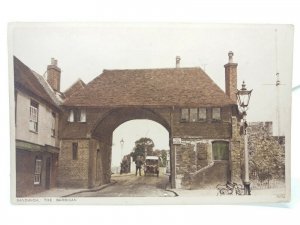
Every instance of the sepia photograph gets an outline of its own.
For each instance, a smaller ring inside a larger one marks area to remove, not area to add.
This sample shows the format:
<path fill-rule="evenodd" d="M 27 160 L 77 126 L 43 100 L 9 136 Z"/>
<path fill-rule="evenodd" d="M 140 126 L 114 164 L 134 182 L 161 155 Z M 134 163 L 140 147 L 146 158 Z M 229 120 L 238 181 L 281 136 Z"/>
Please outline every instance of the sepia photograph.
<path fill-rule="evenodd" d="M 289 25 L 170 23 L 29 23 L 9 23 L 8 32 L 11 132 L 11 200 L 13 204 L 179 204 L 283 203 L 290 201 L 291 187 L 290 157 L 291 141 L 291 107 L 294 27 Z"/>

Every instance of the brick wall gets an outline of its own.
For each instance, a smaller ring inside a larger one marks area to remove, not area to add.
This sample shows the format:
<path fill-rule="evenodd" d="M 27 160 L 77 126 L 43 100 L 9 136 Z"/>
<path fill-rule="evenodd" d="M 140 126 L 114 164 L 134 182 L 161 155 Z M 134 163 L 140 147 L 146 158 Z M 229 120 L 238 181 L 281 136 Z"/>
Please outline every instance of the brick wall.
<path fill-rule="evenodd" d="M 59 165 L 58 169 L 59 173 L 58 180 L 58 186 L 69 187 L 88 187 L 89 185 L 88 181 L 89 171 L 89 139 L 73 139 L 71 140 L 62 140 L 61 145 L 61 149 L 59 157 Z M 78 143 L 78 160 L 73 160 L 72 143 Z"/>
<path fill-rule="evenodd" d="M 176 172 L 178 177 L 193 173 L 209 164 L 212 159 L 211 146 L 208 142 L 215 140 L 226 140 L 229 142 L 234 134 L 237 142 L 231 145 L 233 150 L 232 158 L 233 165 L 232 169 L 233 177 L 237 177 L 240 173 L 238 169 L 240 165 L 239 150 L 239 136 L 236 119 L 234 129 L 231 120 L 234 113 L 232 106 L 221 108 L 221 121 L 212 121 L 212 108 L 207 108 L 207 117 L 206 121 L 200 122 L 181 122 L 181 108 L 161 108 L 145 109 L 141 108 L 101 109 L 87 109 L 87 122 L 84 123 L 76 122 L 71 123 L 66 121 L 68 116 L 67 109 L 63 115 L 64 121 L 60 123 L 63 130 L 61 133 L 62 141 L 60 160 L 60 172 L 59 184 L 71 186 L 82 185 L 90 187 L 110 182 L 111 168 L 110 170 L 111 155 L 112 133 L 114 129 L 124 122 L 133 119 L 151 119 L 163 125 L 170 133 L 170 137 L 180 137 L 192 141 L 198 141 L 197 144 L 187 143 L 176 148 Z M 79 141 L 79 152 L 80 158 L 75 162 L 70 159 L 71 155 L 71 145 L 73 141 Z M 97 150 L 99 150 L 100 158 L 97 162 Z M 100 178 L 96 178 L 99 173 L 101 174 Z M 172 152 L 175 146 L 171 146 Z"/>

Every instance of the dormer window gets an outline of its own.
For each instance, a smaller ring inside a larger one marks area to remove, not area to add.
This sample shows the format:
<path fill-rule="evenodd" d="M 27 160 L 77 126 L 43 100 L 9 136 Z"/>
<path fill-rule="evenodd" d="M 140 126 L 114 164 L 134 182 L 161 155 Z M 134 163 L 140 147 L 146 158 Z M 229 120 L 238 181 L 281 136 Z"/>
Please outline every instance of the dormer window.
<path fill-rule="evenodd" d="M 70 109 L 68 121 L 71 122 L 86 122 L 86 110 L 84 109 L 72 109 L 71 111 Z"/>

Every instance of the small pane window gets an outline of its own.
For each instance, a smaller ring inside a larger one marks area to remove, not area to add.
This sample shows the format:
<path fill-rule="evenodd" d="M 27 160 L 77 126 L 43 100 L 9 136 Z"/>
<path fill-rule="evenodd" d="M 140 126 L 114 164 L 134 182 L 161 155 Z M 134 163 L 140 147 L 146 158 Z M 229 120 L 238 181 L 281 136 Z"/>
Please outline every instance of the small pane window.
<path fill-rule="evenodd" d="M 40 184 L 41 180 L 42 163 L 42 160 L 40 159 L 36 159 L 35 161 L 35 165 L 34 180 L 34 184 Z"/>
<path fill-rule="evenodd" d="M 197 119 L 198 114 L 197 116 L 198 112 L 197 108 L 191 108 L 190 111 L 190 121 L 192 122 L 196 122 L 198 118 Z"/>
<path fill-rule="evenodd" d="M 185 108 L 183 109 L 181 109 L 181 121 L 188 121 L 189 119 L 189 109 Z"/>
<path fill-rule="evenodd" d="M 215 120 L 221 120 L 221 112 L 220 108 L 213 108 L 212 111 L 212 119 Z"/>
<path fill-rule="evenodd" d="M 72 142 L 72 158 L 73 160 L 77 160 L 78 158 L 78 143 L 74 142 L 73 144 Z"/>
<path fill-rule="evenodd" d="M 31 99 L 30 110 L 29 126 L 29 130 L 34 132 L 38 132 L 38 103 L 32 100 Z"/>
<path fill-rule="evenodd" d="M 202 120 L 206 120 L 206 108 L 199 108 L 199 120 L 204 121 Z"/>

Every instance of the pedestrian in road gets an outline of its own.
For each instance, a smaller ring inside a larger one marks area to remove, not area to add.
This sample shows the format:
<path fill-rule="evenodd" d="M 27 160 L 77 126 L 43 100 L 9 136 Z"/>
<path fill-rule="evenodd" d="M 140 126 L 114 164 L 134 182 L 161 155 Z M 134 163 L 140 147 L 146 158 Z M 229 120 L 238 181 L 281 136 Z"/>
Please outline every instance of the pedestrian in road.
<path fill-rule="evenodd" d="M 143 162 L 141 158 L 141 156 L 137 156 L 135 163 L 136 165 L 136 177 L 139 170 L 139 174 L 141 177 L 141 169 Z"/>

